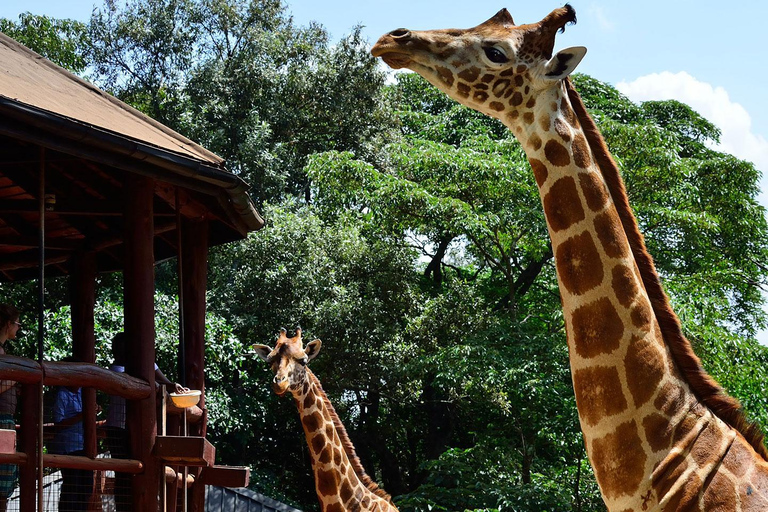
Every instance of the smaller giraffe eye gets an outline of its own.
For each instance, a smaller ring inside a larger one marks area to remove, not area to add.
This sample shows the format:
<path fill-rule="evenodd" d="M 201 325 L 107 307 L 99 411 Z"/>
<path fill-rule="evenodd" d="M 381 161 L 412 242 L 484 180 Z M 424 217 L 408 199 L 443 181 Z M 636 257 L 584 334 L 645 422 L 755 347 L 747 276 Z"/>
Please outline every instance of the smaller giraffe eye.
<path fill-rule="evenodd" d="M 504 53 L 498 49 L 494 47 L 483 48 L 486 56 L 490 61 L 495 63 L 502 64 L 508 62 L 508 59 Z"/>

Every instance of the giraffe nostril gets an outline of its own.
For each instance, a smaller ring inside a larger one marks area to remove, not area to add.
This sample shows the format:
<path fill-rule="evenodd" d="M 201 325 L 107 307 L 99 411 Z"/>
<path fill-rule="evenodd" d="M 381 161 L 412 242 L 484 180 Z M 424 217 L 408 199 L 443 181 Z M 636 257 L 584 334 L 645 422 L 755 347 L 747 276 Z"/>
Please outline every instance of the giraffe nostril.
<path fill-rule="evenodd" d="M 399 28 L 389 33 L 391 34 L 388 34 L 394 38 L 399 39 L 406 38 L 410 36 L 410 31 L 408 30 L 403 28 Z"/>

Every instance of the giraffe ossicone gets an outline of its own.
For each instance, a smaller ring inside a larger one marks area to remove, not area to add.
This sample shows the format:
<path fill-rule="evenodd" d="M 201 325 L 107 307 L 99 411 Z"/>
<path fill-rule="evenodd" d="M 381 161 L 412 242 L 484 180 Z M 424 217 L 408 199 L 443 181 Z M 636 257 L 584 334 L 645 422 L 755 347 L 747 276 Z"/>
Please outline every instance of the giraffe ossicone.
<path fill-rule="evenodd" d="M 286 329 L 281 329 L 274 348 L 258 344 L 252 346 L 256 354 L 269 364 L 274 374 L 272 385 L 274 392 L 280 396 L 290 393 L 294 399 L 310 451 L 317 495 L 323 512 L 371 511 L 376 512 L 398 512 L 388 494 L 378 487 L 364 471 L 343 425 L 314 373 L 307 367 L 308 363 L 318 355 L 322 344 L 318 338 L 303 346 L 302 331 L 298 329 L 293 337 L 288 337 Z"/>
<path fill-rule="evenodd" d="M 421 31 L 398 29 L 381 37 L 371 52 L 395 69 L 407 67 L 462 104 L 501 120 L 522 143 L 538 186 L 552 244 L 564 314 L 574 388 L 585 445 L 605 502 L 611 512 L 696 510 L 756 512 L 768 510 L 768 456 L 759 431 L 745 421 L 738 402 L 728 396 L 702 369 L 669 303 L 628 202 L 618 168 L 596 126 L 568 78 L 587 52 L 582 46 L 554 52 L 555 35 L 577 19 L 573 8 L 568 5 L 553 11 L 538 23 L 516 25 L 506 8 L 475 28 Z"/>

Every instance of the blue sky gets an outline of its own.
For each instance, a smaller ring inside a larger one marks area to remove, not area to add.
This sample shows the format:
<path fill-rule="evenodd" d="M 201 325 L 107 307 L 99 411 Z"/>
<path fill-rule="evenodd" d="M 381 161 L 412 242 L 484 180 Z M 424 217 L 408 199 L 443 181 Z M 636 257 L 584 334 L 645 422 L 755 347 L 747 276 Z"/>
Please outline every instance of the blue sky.
<path fill-rule="evenodd" d="M 752 162 L 768 176 L 768 69 L 766 63 L 768 4 L 765 0 L 719 2 L 679 0 L 631 2 L 615 0 L 570 0 L 577 13 L 578 23 L 559 36 L 555 48 L 582 45 L 589 51 L 577 70 L 616 86 L 634 101 L 675 98 L 686 103 L 723 130 L 720 149 Z M 457 2 L 452 0 L 389 0 L 379 3 L 357 0 L 284 0 L 296 23 L 303 26 L 314 20 L 325 26 L 334 41 L 349 33 L 355 25 L 362 25 L 364 35 L 371 44 L 383 33 L 402 27 L 412 29 L 465 28 L 479 24 L 506 6 L 518 24 L 538 21 L 564 2 L 478 0 Z M 4 0 L 0 4 L 0 16 L 16 20 L 22 11 L 87 21 L 94 5 L 103 5 L 101 0 Z M 768 179 L 764 178 L 760 202 L 768 207 Z M 761 341 L 768 345 L 768 333 L 762 333 Z"/>

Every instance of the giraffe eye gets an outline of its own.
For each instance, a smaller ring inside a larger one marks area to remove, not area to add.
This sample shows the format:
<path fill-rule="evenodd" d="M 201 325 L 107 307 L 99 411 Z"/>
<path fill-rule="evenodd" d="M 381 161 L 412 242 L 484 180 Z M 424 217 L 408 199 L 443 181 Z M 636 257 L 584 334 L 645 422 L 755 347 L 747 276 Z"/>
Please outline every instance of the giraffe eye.
<path fill-rule="evenodd" d="M 498 49 L 494 47 L 483 48 L 486 56 L 490 61 L 495 63 L 502 64 L 508 62 L 508 59 L 504 53 Z"/>

